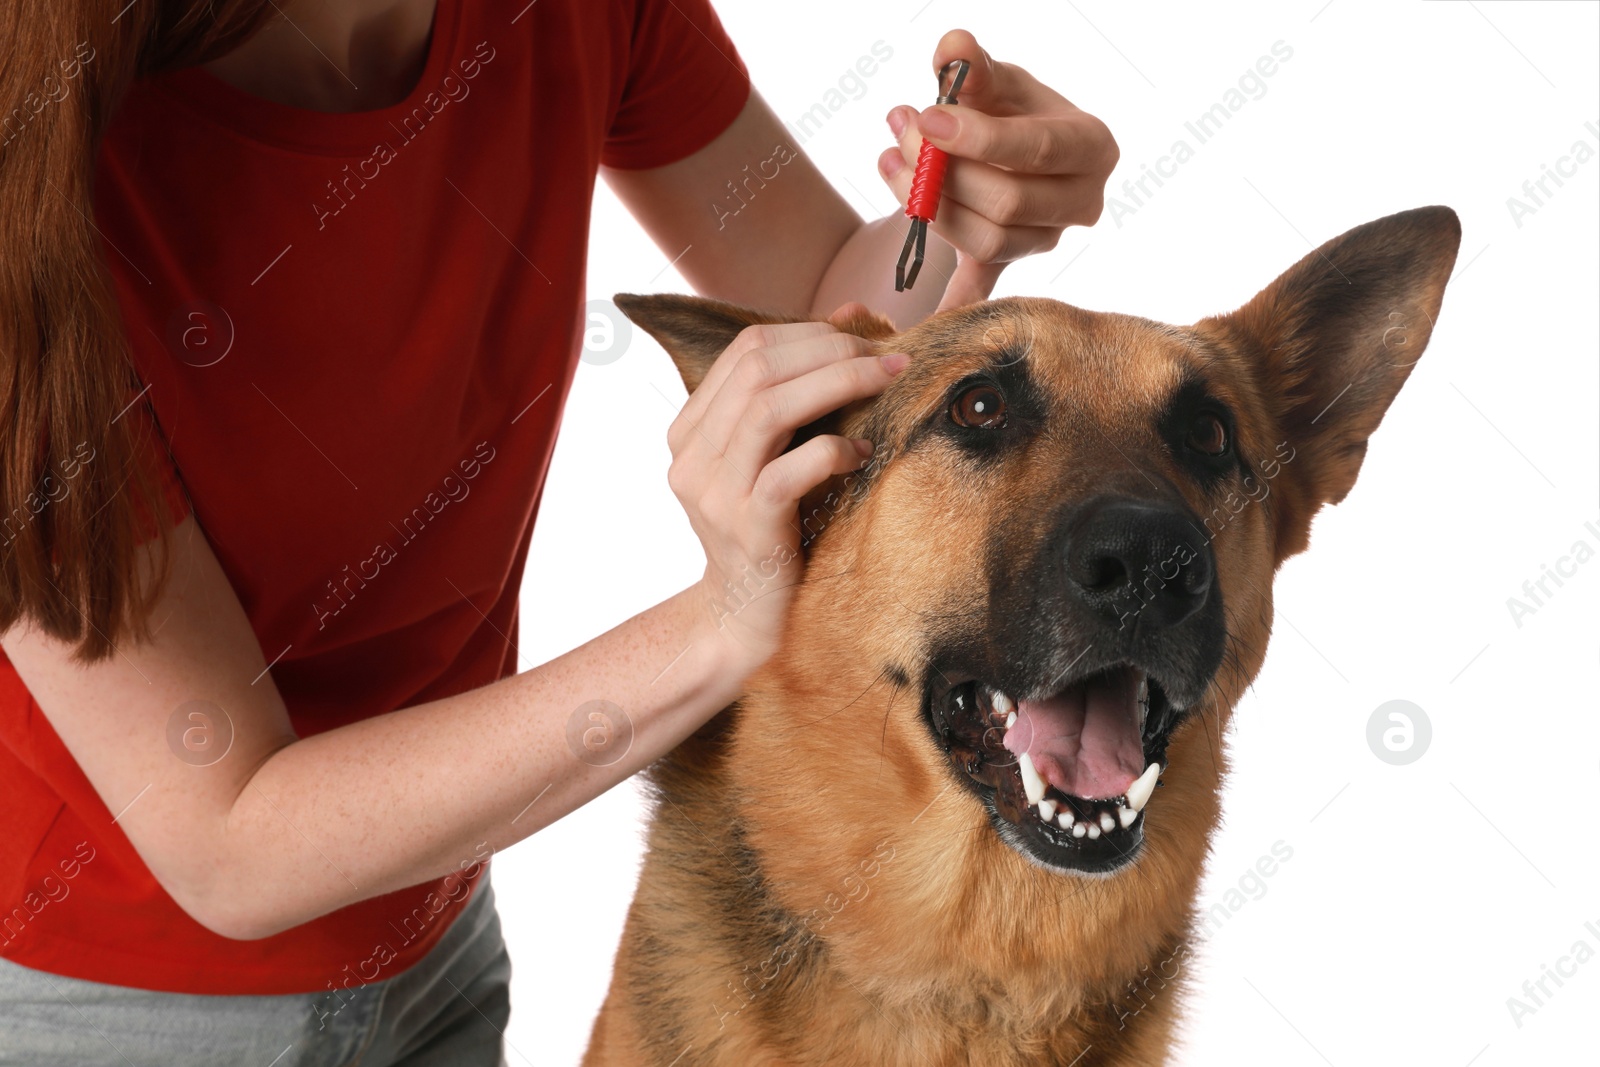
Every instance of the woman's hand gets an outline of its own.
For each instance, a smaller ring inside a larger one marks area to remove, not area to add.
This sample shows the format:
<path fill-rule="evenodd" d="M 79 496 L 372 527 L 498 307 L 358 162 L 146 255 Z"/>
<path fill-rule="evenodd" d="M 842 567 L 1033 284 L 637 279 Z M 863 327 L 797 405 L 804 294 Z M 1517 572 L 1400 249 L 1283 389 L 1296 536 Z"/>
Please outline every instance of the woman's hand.
<path fill-rule="evenodd" d="M 995 62 L 966 30 L 947 32 L 934 52 L 934 71 L 960 58 L 972 64 L 955 106 L 934 105 L 920 112 L 905 104 L 890 111 L 887 120 L 899 143 L 879 156 L 879 171 L 903 206 L 907 199 L 923 138 L 951 154 L 940 206 L 932 228 L 957 249 L 957 266 L 939 308 L 986 300 L 1006 262 L 1054 248 L 1066 225 L 1092 225 L 1102 212 L 1105 184 L 1120 155 L 1106 124 L 1078 108 L 1017 65 Z"/>
<path fill-rule="evenodd" d="M 904 354 L 872 355 L 870 343 L 822 321 L 746 327 L 717 359 L 672 424 L 667 437 L 673 456 L 668 479 L 704 548 L 708 562 L 700 586 L 707 605 L 700 634 L 712 636 L 730 655 L 729 668 L 742 676 L 754 670 L 776 650 L 786 611 L 803 568 L 797 506 L 805 494 L 831 477 L 866 466 L 873 443 L 829 434 L 819 435 L 786 452 L 795 430 L 857 399 L 878 394 L 908 361 Z M 849 305 L 834 314 L 835 320 L 850 311 Z"/>

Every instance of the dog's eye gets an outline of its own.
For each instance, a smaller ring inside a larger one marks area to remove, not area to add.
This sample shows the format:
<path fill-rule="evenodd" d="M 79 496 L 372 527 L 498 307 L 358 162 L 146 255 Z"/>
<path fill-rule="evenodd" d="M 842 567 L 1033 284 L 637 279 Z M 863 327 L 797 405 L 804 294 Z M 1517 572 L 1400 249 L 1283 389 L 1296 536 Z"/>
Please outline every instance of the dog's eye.
<path fill-rule="evenodd" d="M 1190 427 L 1186 440 L 1188 447 L 1208 456 L 1219 457 L 1225 454 L 1231 445 L 1226 427 L 1218 417 L 1209 413 L 1202 413 L 1196 417 Z"/>
<path fill-rule="evenodd" d="M 996 429 L 1004 425 L 1006 407 L 1004 399 L 995 387 L 984 383 L 967 389 L 955 399 L 950 408 L 950 418 L 956 425 L 967 428 Z"/>

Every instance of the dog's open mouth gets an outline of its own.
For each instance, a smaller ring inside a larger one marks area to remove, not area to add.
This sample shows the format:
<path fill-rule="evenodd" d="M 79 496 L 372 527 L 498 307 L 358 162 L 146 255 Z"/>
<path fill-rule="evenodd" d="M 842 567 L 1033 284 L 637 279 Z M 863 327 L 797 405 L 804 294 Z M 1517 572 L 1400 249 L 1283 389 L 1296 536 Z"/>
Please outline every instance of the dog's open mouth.
<path fill-rule="evenodd" d="M 1138 667 L 1126 663 L 1097 671 L 1046 697 L 1017 700 L 977 678 L 954 682 L 935 672 L 928 687 L 928 720 L 957 772 L 966 777 L 987 804 L 996 829 L 1007 843 L 1043 866 L 1089 873 L 1107 873 L 1131 861 L 1142 844 L 1144 813 L 1162 773 L 1169 738 L 1179 716 L 1159 684 Z"/>

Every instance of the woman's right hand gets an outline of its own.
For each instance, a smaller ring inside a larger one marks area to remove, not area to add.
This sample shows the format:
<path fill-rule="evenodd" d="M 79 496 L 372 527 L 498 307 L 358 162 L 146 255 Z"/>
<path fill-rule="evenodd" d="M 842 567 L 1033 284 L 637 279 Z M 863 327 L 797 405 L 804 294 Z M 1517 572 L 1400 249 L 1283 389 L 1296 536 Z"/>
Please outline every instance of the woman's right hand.
<path fill-rule="evenodd" d="M 747 326 L 719 356 L 670 427 L 667 440 L 673 455 L 668 479 L 704 549 L 707 561 L 699 592 L 707 604 L 703 627 L 732 657 L 732 668 L 743 677 L 763 664 L 777 648 L 786 611 L 803 571 L 798 506 L 803 496 L 829 478 L 864 467 L 870 460 L 873 442 L 829 434 L 819 435 L 786 452 L 795 430 L 856 400 L 878 394 L 908 362 L 904 353 L 873 355 L 871 343 L 824 322 Z M 848 304 L 832 316 L 837 321 L 860 307 Z"/>

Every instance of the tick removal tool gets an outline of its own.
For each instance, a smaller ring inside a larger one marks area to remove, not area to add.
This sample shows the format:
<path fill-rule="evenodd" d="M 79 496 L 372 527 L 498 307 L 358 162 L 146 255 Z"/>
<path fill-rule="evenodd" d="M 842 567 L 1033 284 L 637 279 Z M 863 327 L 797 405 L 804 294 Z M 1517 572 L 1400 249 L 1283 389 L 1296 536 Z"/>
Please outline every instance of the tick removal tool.
<path fill-rule="evenodd" d="M 896 292 L 904 292 L 912 287 L 924 261 L 928 225 L 935 220 L 949 158 L 947 153 L 926 140 L 922 140 L 905 211 L 911 222 L 896 268 Z M 939 73 L 940 93 L 935 103 L 940 105 L 957 105 L 958 95 L 970 68 L 968 60 L 958 59 L 946 65 Z"/>

